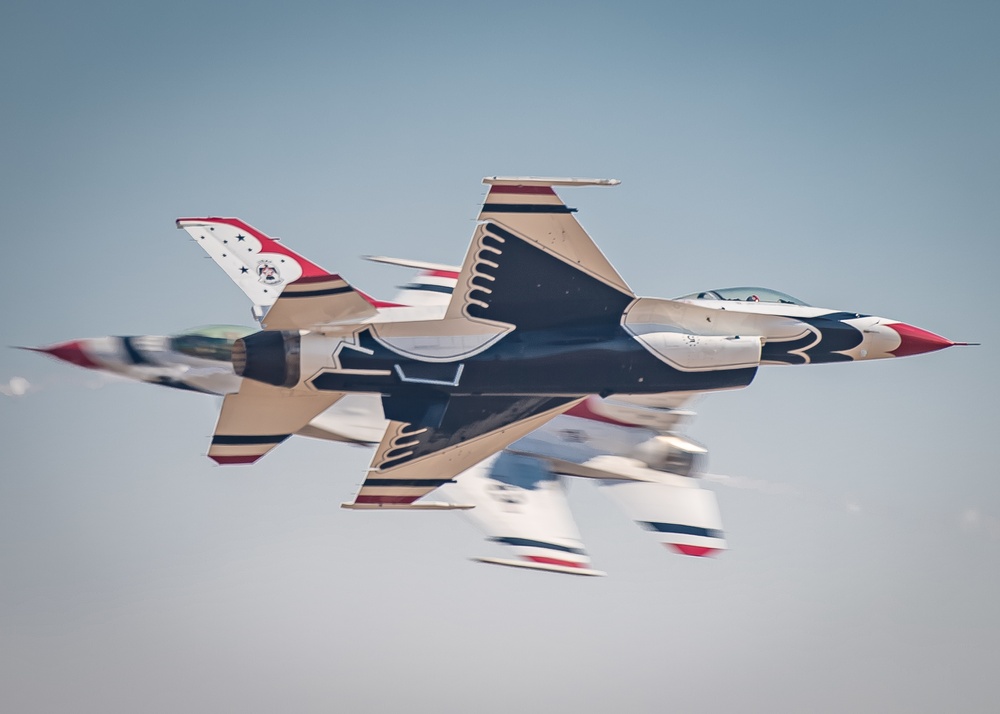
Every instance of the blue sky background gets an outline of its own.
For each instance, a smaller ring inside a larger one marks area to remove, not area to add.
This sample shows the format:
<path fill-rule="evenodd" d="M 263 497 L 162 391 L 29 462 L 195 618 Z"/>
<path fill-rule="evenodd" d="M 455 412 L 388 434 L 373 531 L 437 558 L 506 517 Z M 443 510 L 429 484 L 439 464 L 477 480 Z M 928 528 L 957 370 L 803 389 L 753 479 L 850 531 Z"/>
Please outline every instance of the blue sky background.
<path fill-rule="evenodd" d="M 19 712 L 366 711 L 996 711 L 1000 545 L 996 277 L 1000 262 L 1000 6 L 987 2 L 575 3 L 6 3 L 0 11 L 0 212 L 3 228 L 6 343 L 36 345 L 105 334 L 165 334 L 200 324 L 250 320 L 245 298 L 172 222 L 181 215 L 238 215 L 374 294 L 388 295 L 407 273 L 358 260 L 364 253 L 460 262 L 483 196 L 483 175 L 577 175 L 621 178 L 619 188 L 564 190 L 581 221 L 637 293 L 664 297 L 728 285 L 765 284 L 821 306 L 884 315 L 982 346 L 876 363 L 763 369 L 750 389 L 704 399 L 690 433 L 712 449 L 711 471 L 735 477 L 718 494 L 731 549 L 713 561 L 668 555 L 585 483 L 573 484 L 571 500 L 591 556 L 610 577 L 590 580 L 489 568 L 465 558 L 498 553 L 455 514 L 342 512 L 371 455 L 364 449 L 294 439 L 252 469 L 220 469 L 204 457 L 218 407 L 212 398 L 96 379 L 92 374 L 21 351 L 0 350 L 0 388 L 17 376 L 31 384 L 26 395 L 0 397 L 0 685 L 6 709 Z"/>

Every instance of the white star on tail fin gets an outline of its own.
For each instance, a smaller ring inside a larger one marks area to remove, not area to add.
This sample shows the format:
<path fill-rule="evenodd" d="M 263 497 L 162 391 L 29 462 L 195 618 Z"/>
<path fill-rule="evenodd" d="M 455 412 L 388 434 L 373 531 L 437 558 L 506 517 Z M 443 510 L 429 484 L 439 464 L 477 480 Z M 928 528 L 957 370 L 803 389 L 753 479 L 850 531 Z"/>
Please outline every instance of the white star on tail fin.
<path fill-rule="evenodd" d="M 381 302 L 349 286 L 340 276 L 333 274 L 238 218 L 178 218 L 176 224 L 193 238 L 253 302 L 255 319 L 265 323 L 272 329 L 309 329 L 316 325 L 366 319 L 376 314 L 378 308 L 397 307 L 395 303 Z M 340 292 L 353 294 L 336 300 L 296 301 L 294 310 L 287 306 L 269 320 L 263 319 L 280 296 L 317 297 L 320 289 L 348 287 Z"/>
<path fill-rule="evenodd" d="M 328 275 L 328 271 L 308 260 L 252 226 L 237 218 L 206 217 L 202 218 L 179 218 L 176 222 L 177 227 L 186 231 L 199 246 L 211 257 L 251 300 L 255 306 L 266 308 L 274 303 L 284 286 L 303 277 L 309 278 Z"/>

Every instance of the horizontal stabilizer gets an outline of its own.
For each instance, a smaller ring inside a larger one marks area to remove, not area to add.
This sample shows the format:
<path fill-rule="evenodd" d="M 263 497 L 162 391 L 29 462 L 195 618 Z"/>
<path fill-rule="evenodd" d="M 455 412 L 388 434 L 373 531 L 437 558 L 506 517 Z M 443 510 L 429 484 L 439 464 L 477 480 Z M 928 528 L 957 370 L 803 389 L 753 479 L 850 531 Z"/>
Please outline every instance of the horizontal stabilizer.
<path fill-rule="evenodd" d="M 347 502 L 341 503 L 341 508 L 352 510 L 468 510 L 474 508 L 474 504 L 456 504 L 445 502 L 423 501 L 419 501 L 412 503 L 357 503 Z"/>
<path fill-rule="evenodd" d="M 369 319 L 377 314 L 376 308 L 340 276 L 335 274 L 324 274 L 301 278 L 287 285 L 273 306 L 264 317 L 263 323 L 268 330 L 312 330 L 328 325 Z"/>
<path fill-rule="evenodd" d="M 523 561 L 488 557 L 479 557 L 471 559 L 477 562 L 512 567 L 554 572 L 582 576 L 605 576 L 606 572 L 587 568 L 580 568 L 568 566 L 544 563 Z"/>
<path fill-rule="evenodd" d="M 264 384 L 244 378 L 239 392 L 225 397 L 208 456 L 220 464 L 248 464 L 253 463 L 305 426 L 315 417 L 339 400 L 344 395 L 336 392 L 300 392 Z"/>

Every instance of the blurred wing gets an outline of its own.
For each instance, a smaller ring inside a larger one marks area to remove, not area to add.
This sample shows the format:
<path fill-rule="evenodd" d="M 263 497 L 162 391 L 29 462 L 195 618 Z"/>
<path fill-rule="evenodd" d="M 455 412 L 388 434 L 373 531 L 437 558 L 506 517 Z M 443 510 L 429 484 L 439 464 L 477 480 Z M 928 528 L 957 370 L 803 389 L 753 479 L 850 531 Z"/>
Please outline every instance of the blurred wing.
<path fill-rule="evenodd" d="M 677 432 L 677 428 L 694 413 L 679 408 L 688 405 L 692 395 L 671 399 L 672 409 L 632 403 L 630 398 L 616 396 L 606 400 L 590 397 L 541 429 L 513 445 L 510 449 L 546 460 L 551 469 L 561 474 L 597 480 L 601 491 L 617 503 L 627 515 L 673 550 L 689 555 L 708 555 L 726 548 L 715 493 L 702 487 L 697 475 L 706 449 Z"/>
<path fill-rule="evenodd" d="M 399 292 L 393 297 L 393 302 L 401 305 L 422 307 L 439 308 L 443 312 L 451 300 L 460 268 L 455 266 L 380 256 L 368 256 L 367 259 L 374 262 L 420 270 L 410 282 L 399 286 Z"/>
<path fill-rule="evenodd" d="M 700 556 L 712 555 L 727 548 L 715 493 L 700 487 L 694 478 L 678 476 L 670 483 L 600 480 L 599 489 L 619 505 L 628 516 L 668 548 L 685 555 Z"/>
<path fill-rule="evenodd" d="M 297 431 L 298 435 L 327 440 L 374 446 L 379 443 L 385 430 L 386 422 L 382 414 L 381 400 L 377 394 L 346 394 L 331 407 L 311 420 L 309 424 Z"/>
<path fill-rule="evenodd" d="M 593 570 L 568 505 L 564 479 L 551 471 L 542 460 L 504 451 L 480 463 L 459 475 L 454 482 L 442 486 L 439 492 L 451 501 L 470 504 L 476 507 L 464 513 L 490 540 L 508 548 L 516 556 L 513 560 L 487 557 L 475 559 L 482 562 L 580 575 L 604 575 L 602 571 Z"/>
<path fill-rule="evenodd" d="M 520 397 L 515 396 L 453 396 L 446 401 L 425 403 L 415 400 L 400 404 L 396 397 L 383 399 L 384 411 L 390 421 L 364 481 L 354 501 L 344 507 L 406 507 L 436 488 L 451 481 L 455 476 L 515 441 L 579 402 L 579 398 Z M 392 418 L 404 413 L 424 416 L 407 421 Z"/>

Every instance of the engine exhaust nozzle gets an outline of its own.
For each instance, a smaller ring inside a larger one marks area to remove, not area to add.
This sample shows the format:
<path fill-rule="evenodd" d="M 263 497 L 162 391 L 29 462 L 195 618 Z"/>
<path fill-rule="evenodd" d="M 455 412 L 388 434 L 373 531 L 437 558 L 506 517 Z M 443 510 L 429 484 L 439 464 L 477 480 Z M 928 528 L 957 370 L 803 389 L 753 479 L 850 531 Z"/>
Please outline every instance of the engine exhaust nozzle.
<path fill-rule="evenodd" d="M 300 378 L 300 352 L 301 338 L 298 332 L 265 330 L 237 340 L 234 344 L 232 354 L 232 362 L 234 370 L 238 376 L 276 386 L 290 388 L 296 385 Z"/>

